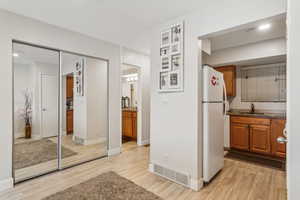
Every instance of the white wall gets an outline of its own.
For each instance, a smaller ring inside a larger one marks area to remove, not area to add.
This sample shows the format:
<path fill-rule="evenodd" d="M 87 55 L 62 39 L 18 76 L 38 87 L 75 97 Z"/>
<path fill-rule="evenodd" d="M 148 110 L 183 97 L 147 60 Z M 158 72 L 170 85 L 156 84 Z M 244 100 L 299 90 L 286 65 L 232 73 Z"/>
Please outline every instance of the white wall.
<path fill-rule="evenodd" d="M 212 52 L 211 56 L 206 55 L 204 58 L 206 63 L 209 64 L 213 66 L 217 66 L 235 63 L 242 62 L 249 60 L 253 60 L 265 58 L 269 57 L 286 55 L 286 39 L 284 38 L 276 38 L 278 39 L 266 40 L 261 42 L 244 45 L 225 49 L 217 50 Z"/>
<path fill-rule="evenodd" d="M 19 64 L 15 63 L 14 68 L 14 113 L 15 111 L 14 120 L 14 137 L 16 138 L 23 137 L 25 136 L 24 127 L 25 129 L 25 124 L 24 119 L 19 115 L 23 112 L 19 112 L 24 108 L 24 103 L 25 103 L 23 94 L 25 90 L 28 90 L 33 93 L 34 91 L 34 77 L 33 73 L 32 66 L 28 64 Z"/>
<path fill-rule="evenodd" d="M 300 183 L 300 177 L 299 173 L 300 165 L 299 149 L 300 143 L 299 124 L 300 108 L 299 104 L 300 100 L 300 92 L 299 76 L 300 72 L 299 63 L 300 39 L 300 11 L 299 13 L 300 6 L 300 2 L 297 0 L 288 0 L 288 36 L 287 69 L 287 81 L 288 79 L 287 88 L 287 130 L 288 134 L 287 153 L 287 172 L 288 194 L 288 200 L 295 200 L 299 199 L 300 193 L 299 187 Z"/>
<path fill-rule="evenodd" d="M 39 45 L 51 47 L 93 56 L 105 58 L 109 60 L 109 119 L 109 154 L 120 152 L 121 131 L 120 92 L 120 47 L 106 42 L 95 39 L 73 32 L 69 31 L 34 20 L 7 12 L 0 10 L 0 22 L 1 26 L 0 33 L 0 77 L 1 82 L 0 87 L 2 94 L 0 108 L 1 112 L 0 117 L 0 130 L 2 134 L 0 134 L 0 190 L 4 188 L 12 186 L 12 99 L 12 39 L 24 41 Z"/>
<path fill-rule="evenodd" d="M 139 77 L 138 86 L 141 87 L 141 91 L 142 91 L 138 99 L 140 99 L 138 107 L 139 107 L 138 114 L 138 129 L 142 128 L 138 132 L 138 145 L 145 145 L 150 143 L 150 86 L 151 88 L 150 81 L 150 57 L 148 56 L 132 50 L 124 48 L 122 48 L 122 63 L 125 64 L 133 65 L 140 68 L 139 73 Z"/>
<path fill-rule="evenodd" d="M 151 85 L 151 137 L 150 160 L 151 164 L 159 164 L 168 168 L 184 173 L 189 174 L 191 178 L 191 188 L 197 190 L 202 187 L 202 125 L 201 84 L 202 69 L 201 71 L 202 61 L 201 56 L 199 56 L 199 45 L 198 38 L 205 35 L 231 28 L 255 21 L 261 19 L 284 13 L 286 8 L 285 1 L 279 1 L 267 0 L 263 1 L 257 0 L 248 1 L 232 0 L 227 1 L 207 1 L 205 5 L 199 9 L 196 13 L 178 18 L 154 28 L 151 41 L 151 74 L 152 78 Z M 158 93 L 159 80 L 160 58 L 159 50 L 160 48 L 160 31 L 181 20 L 185 20 L 185 43 L 184 47 L 185 53 L 184 65 L 185 63 L 184 80 L 184 92 L 176 93 Z"/>
<path fill-rule="evenodd" d="M 15 112 L 14 119 L 15 119 L 14 124 L 15 131 L 14 134 L 15 138 L 24 137 L 24 129 L 25 125 L 24 120 L 20 118 L 19 112 L 20 108 L 24 108 L 24 98 L 23 94 L 24 90 L 29 89 L 32 94 L 32 137 L 37 139 L 42 137 L 41 124 L 40 125 L 41 113 L 41 101 L 40 103 L 41 98 L 40 94 L 41 90 L 41 74 L 44 74 L 57 76 L 59 67 L 60 66 L 56 65 L 47 63 L 35 62 L 33 59 L 30 64 L 19 64 L 15 61 L 14 70 L 14 85 L 15 83 L 14 92 L 15 93 L 14 100 L 15 104 L 14 105 Z M 56 96 L 58 96 L 58 87 Z"/>
<path fill-rule="evenodd" d="M 230 109 L 250 109 L 251 103 L 252 103 L 255 105 L 255 109 L 262 110 L 269 110 L 272 112 L 285 112 L 286 110 L 286 103 L 279 102 L 242 102 L 241 99 L 242 80 L 241 77 L 241 67 L 238 66 L 236 72 L 236 96 L 228 99 L 230 103 Z"/>
<path fill-rule="evenodd" d="M 89 58 L 87 58 L 86 63 L 86 76 L 87 88 L 86 92 L 87 100 L 87 133 L 86 137 L 87 143 L 97 143 L 106 141 L 108 129 L 107 100 L 107 79 L 108 81 L 107 74 L 107 62 L 105 61 Z"/>
<path fill-rule="evenodd" d="M 139 95 L 138 81 L 134 81 L 128 82 L 125 77 L 124 79 L 123 77 L 122 82 L 122 96 L 126 96 L 130 98 L 131 96 L 131 85 L 133 85 L 133 99 L 132 97 L 133 101 L 133 105 L 130 106 L 134 107 L 138 107 L 139 103 L 138 100 L 139 102 L 138 98 L 140 94 Z"/>

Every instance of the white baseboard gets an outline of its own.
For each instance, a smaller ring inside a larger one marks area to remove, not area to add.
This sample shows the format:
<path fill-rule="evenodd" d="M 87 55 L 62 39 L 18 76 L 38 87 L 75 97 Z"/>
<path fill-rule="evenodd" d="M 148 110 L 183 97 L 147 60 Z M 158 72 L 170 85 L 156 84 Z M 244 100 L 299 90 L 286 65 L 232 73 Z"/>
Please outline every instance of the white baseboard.
<path fill-rule="evenodd" d="M 14 133 L 14 138 L 16 139 L 20 138 L 24 138 L 25 136 L 24 132 L 16 132 L 18 133 Z"/>
<path fill-rule="evenodd" d="M 117 155 L 121 153 L 121 148 L 120 147 L 116 147 L 118 148 L 110 149 L 108 151 L 108 156 L 112 156 Z"/>
<path fill-rule="evenodd" d="M 13 188 L 13 178 L 7 178 L 9 179 L 1 180 L 0 181 L 0 191 L 2 191 Z"/>
<path fill-rule="evenodd" d="M 149 163 L 149 167 L 148 168 L 149 172 L 154 173 L 154 165 L 151 163 Z"/>
<path fill-rule="evenodd" d="M 142 146 L 150 144 L 150 140 L 144 140 L 140 142 L 138 142 L 138 146 Z"/>
<path fill-rule="evenodd" d="M 199 191 L 203 186 L 204 184 L 204 182 L 202 178 L 198 179 L 195 179 L 191 177 L 190 180 L 190 188 L 195 191 Z"/>

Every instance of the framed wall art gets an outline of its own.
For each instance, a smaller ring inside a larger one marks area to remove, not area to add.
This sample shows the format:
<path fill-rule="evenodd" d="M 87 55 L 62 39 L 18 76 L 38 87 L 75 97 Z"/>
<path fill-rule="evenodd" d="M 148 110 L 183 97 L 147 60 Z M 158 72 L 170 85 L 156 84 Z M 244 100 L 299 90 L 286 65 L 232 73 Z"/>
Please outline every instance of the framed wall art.
<path fill-rule="evenodd" d="M 173 25 L 166 29 L 161 32 L 161 44 L 160 48 L 161 64 L 159 76 L 159 92 L 179 92 L 183 91 L 183 87 L 184 79 L 183 81 L 184 73 L 183 75 L 184 69 L 184 23 L 182 22 Z"/>

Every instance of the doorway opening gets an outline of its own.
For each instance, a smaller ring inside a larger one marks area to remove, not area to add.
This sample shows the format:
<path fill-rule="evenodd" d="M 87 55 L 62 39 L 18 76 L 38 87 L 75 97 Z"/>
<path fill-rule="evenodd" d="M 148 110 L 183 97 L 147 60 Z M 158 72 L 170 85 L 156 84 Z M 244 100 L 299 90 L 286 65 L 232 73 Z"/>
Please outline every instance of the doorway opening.
<path fill-rule="evenodd" d="M 286 15 L 280 15 L 258 21 L 200 37 L 199 58 L 199 69 L 205 66 L 223 74 L 226 90 L 226 95 L 228 100 L 223 108 L 226 110 L 224 117 L 224 132 L 220 133 L 220 137 L 224 137 L 224 144 L 219 148 L 225 148 L 225 162 L 230 163 L 232 159 L 242 162 L 246 161 L 269 168 L 276 169 L 282 178 L 280 183 L 276 186 L 279 190 L 286 191 L 286 176 L 285 171 L 286 161 L 285 127 L 287 119 L 286 116 L 286 92 L 287 88 L 286 83 L 286 45 L 287 41 L 286 30 Z M 203 174 L 209 168 L 214 167 L 205 164 L 209 163 L 210 153 L 209 149 L 202 149 L 208 160 L 203 160 Z M 207 137 L 204 132 L 203 137 Z"/>
<path fill-rule="evenodd" d="M 121 100 L 122 108 L 122 144 L 130 142 L 134 146 L 136 146 L 138 141 L 141 136 L 141 102 L 142 94 L 140 80 L 140 75 L 141 71 L 139 67 L 127 64 L 123 64 L 122 67 L 121 84 L 122 96 Z"/>

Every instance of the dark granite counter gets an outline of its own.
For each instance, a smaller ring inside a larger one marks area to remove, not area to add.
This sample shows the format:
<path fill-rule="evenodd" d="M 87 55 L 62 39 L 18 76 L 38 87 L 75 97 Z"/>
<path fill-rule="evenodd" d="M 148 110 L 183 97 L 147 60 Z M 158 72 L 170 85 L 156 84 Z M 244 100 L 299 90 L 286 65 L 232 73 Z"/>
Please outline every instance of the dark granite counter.
<path fill-rule="evenodd" d="M 227 112 L 227 115 L 234 116 L 254 117 L 264 118 L 277 119 L 286 119 L 286 113 L 272 112 L 272 110 L 258 110 L 254 112 L 256 113 L 249 113 L 249 110 L 242 110 L 232 109 Z"/>
<path fill-rule="evenodd" d="M 126 111 L 137 112 L 137 108 L 135 107 L 130 107 L 128 108 L 122 108 L 122 111 Z"/>

